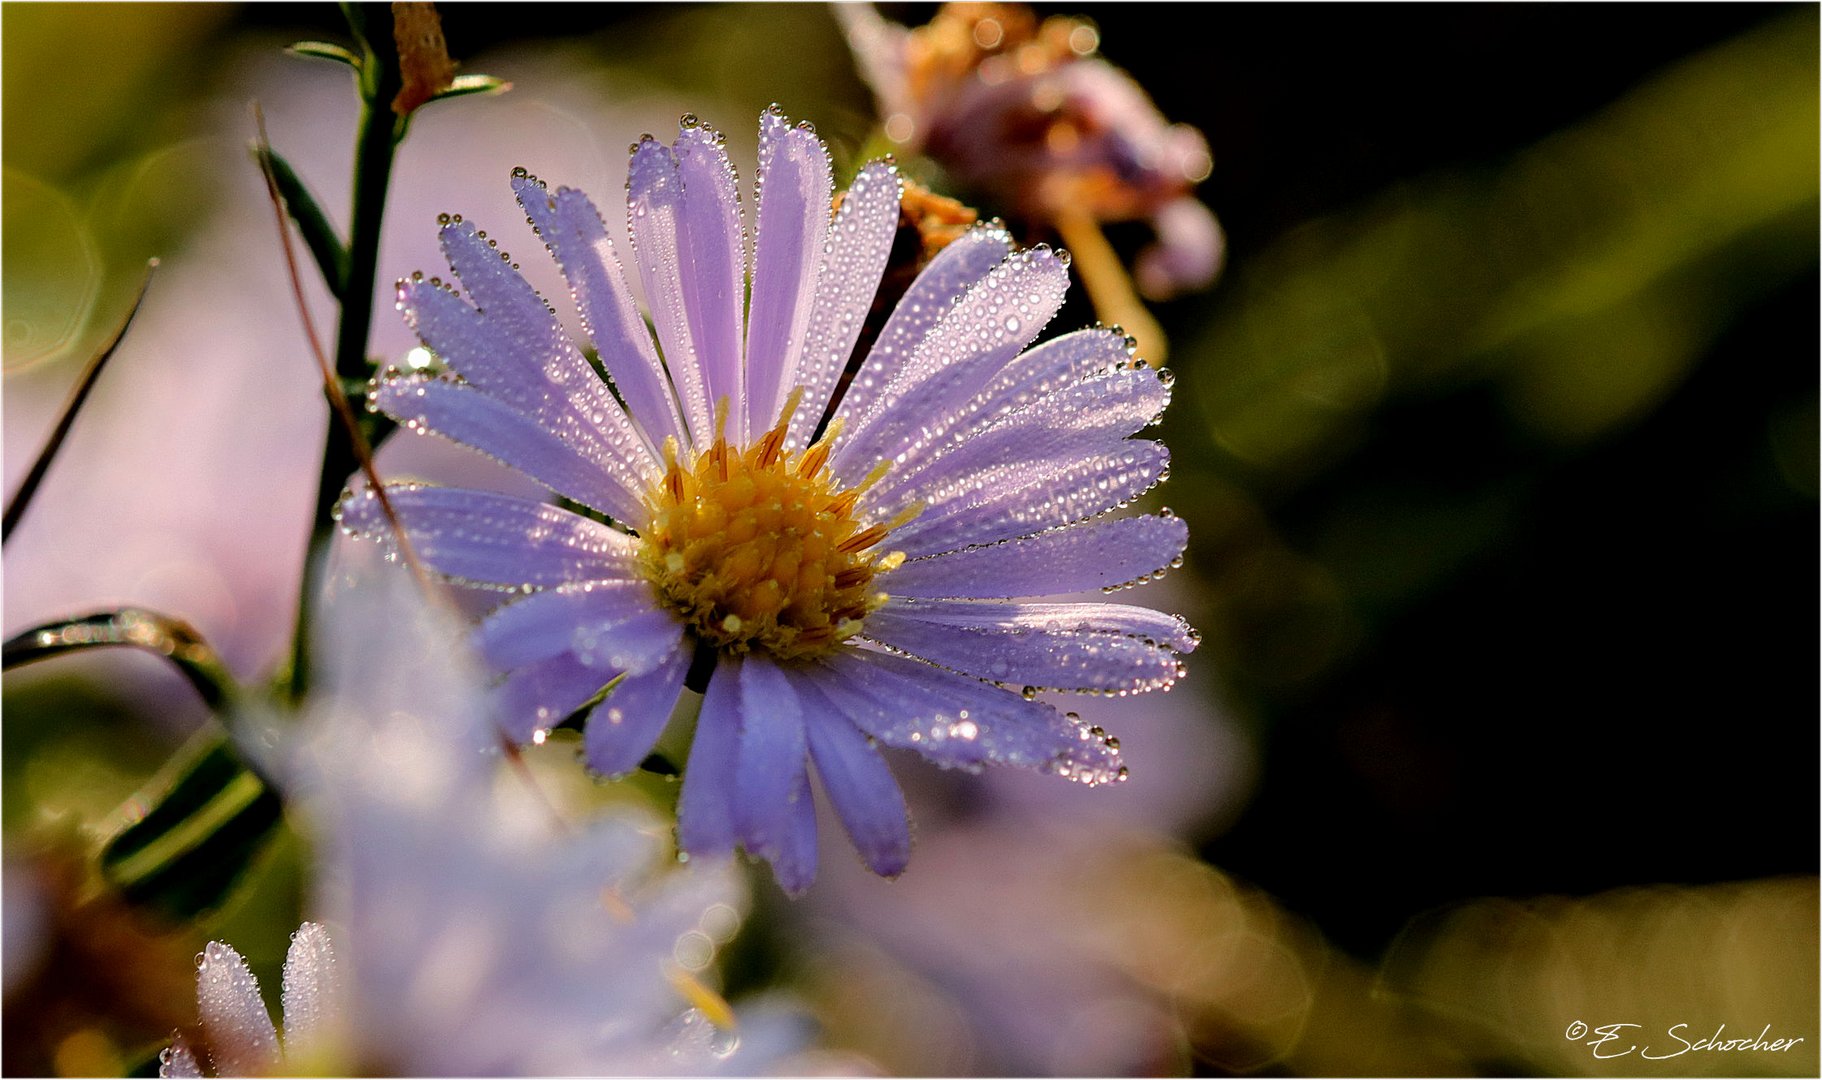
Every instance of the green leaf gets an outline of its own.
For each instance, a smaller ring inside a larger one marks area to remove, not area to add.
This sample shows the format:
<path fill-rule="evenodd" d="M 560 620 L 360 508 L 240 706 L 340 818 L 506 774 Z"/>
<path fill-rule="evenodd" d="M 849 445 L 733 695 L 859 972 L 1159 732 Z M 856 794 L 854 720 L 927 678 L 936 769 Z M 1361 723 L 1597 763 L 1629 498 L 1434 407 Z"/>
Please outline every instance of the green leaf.
<path fill-rule="evenodd" d="M 263 157 L 284 200 L 287 211 L 297 226 L 331 292 L 339 298 L 346 285 L 348 258 L 346 250 L 327 217 L 294 169 L 274 149 L 255 147 L 255 155 Z"/>
<path fill-rule="evenodd" d="M 213 732 L 181 754 L 172 768 L 176 780 L 154 786 L 127 803 L 126 814 L 134 819 L 108 842 L 101 854 L 102 877 L 129 901 L 183 921 L 221 906 L 279 823 L 282 805 L 275 793 L 240 757 L 226 738 Z"/>
<path fill-rule="evenodd" d="M 456 76 L 448 87 L 432 96 L 432 101 L 477 94 L 499 94 L 511 89 L 512 84 L 506 80 L 482 74 L 467 74 Z"/>
<path fill-rule="evenodd" d="M 100 648 L 138 648 L 166 658 L 177 667 L 211 709 L 219 710 L 236 697 L 236 685 L 212 648 L 189 623 L 149 609 L 128 607 L 62 619 L 25 630 L 0 643 L 0 668 L 6 670 L 80 650 Z"/>
<path fill-rule="evenodd" d="M 358 71 L 362 68 L 360 58 L 352 51 L 340 45 L 332 43 L 316 41 L 300 41 L 289 46 L 287 50 L 296 56 L 324 59 L 342 63 Z"/>

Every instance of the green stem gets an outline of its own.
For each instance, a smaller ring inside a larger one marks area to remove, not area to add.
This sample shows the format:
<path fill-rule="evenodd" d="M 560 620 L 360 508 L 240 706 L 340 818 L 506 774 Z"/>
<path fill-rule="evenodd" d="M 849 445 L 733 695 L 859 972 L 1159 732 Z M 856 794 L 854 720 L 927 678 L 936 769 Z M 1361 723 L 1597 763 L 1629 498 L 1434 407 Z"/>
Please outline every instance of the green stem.
<path fill-rule="evenodd" d="M 355 156 L 350 234 L 334 361 L 339 378 L 365 381 L 371 374 L 366 348 L 371 328 L 381 228 L 395 150 L 404 132 L 404 121 L 393 113 L 390 104 L 402 85 L 396 50 L 391 40 L 389 11 L 382 5 L 361 5 L 349 20 L 365 47 L 359 83 L 362 103 Z M 327 547 L 333 528 L 332 511 L 348 479 L 359 465 L 353 447 L 333 413 L 327 421 L 322 469 L 312 516 L 312 533 L 300 594 L 289 688 L 293 698 L 301 698 L 309 681 L 309 633 L 315 601 L 307 572 Z M 391 424 L 380 422 L 369 433 L 370 444 L 376 445 Z M 372 32 L 383 25 L 386 33 Z"/>

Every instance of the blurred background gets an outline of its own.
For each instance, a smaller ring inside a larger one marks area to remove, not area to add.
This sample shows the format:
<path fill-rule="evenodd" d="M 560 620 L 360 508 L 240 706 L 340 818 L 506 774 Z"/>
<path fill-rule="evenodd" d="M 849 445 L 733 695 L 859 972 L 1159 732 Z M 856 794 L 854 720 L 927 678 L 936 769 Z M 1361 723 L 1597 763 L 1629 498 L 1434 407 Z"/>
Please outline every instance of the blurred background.
<path fill-rule="evenodd" d="M 1092 18 L 1104 57 L 1133 74 L 1166 117 L 1205 133 L 1214 170 L 1198 191 L 1227 233 L 1226 268 L 1212 288 L 1156 305 L 1177 387 L 1163 426 L 1174 474 L 1158 495 L 1191 525 L 1185 569 L 1129 599 L 1185 612 L 1205 635 L 1186 681 L 1165 698 L 1096 703 L 1082 712 L 1121 738 L 1134 778 L 1108 792 L 900 767 L 918 820 L 918 852 L 901 882 L 873 881 L 835 844 L 809 897 L 786 903 L 765 880 L 725 975 L 730 993 L 782 984 L 813 1006 L 829 1043 L 906 1074 L 1815 1074 L 1818 1067 L 1818 9 L 1784 5 L 1082 5 L 1037 10 Z M 6 5 L 4 13 L 4 476 L 14 491 L 82 362 L 123 318 L 148 256 L 165 260 L 145 308 L 6 553 L 4 630 L 129 601 L 194 621 L 244 680 L 268 677 L 286 650 L 324 421 L 247 142 L 258 97 L 277 146 L 343 225 L 356 104 L 344 69 L 280 53 L 299 38 L 346 39 L 331 5 Z M 821 5 L 457 5 L 442 10 L 452 56 L 515 84 L 508 95 L 429 106 L 399 154 L 380 276 L 436 269 L 434 214 L 459 210 L 530 252 L 505 181 L 514 165 L 593 192 L 613 223 L 627 143 L 690 110 L 722 128 L 745 176 L 759 108 L 773 100 L 816 123 L 844 173 L 879 122 L 835 19 Z M 272 989 L 308 860 L 284 834 L 237 900 L 199 927 L 166 928 L 84 899 L 83 855 L 204 714 L 182 683 L 146 656 L 109 656 L 8 674 L 4 689 L 6 1073 L 130 1070 L 189 1011 L 189 955 L 208 937 L 230 935 Z M 1637 1023 L 1650 1035 L 1801 1037 L 1794 1050 L 1599 1059 L 1573 1024 Z M 511 483 L 472 456 L 424 442 L 386 447 L 382 470 Z M 1018 208 L 956 191 L 1027 239 L 1055 240 Z M 374 351 L 396 358 L 413 342 L 382 304 Z M 1110 225 L 1107 238 L 1127 258 L 1150 238 L 1142 225 Z M 935 6 L 887 4 L 888 18 L 919 25 Z M 1095 320 L 1078 294 L 1053 329 Z M 525 260 L 547 295 L 559 279 Z"/>

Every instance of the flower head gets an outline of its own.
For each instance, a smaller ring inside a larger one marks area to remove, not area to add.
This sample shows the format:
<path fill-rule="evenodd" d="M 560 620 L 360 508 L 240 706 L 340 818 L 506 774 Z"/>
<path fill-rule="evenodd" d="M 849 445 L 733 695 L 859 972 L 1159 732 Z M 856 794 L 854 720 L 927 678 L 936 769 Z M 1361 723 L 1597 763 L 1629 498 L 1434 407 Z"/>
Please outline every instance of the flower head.
<path fill-rule="evenodd" d="M 526 741 L 586 706 L 585 755 L 597 771 L 623 774 L 645 759 L 689 682 L 709 669 L 679 807 L 679 841 L 690 854 L 747 851 L 770 861 L 787 891 L 808 887 L 817 859 L 810 765 L 869 867 L 888 876 L 904 869 L 911 845 L 904 803 L 877 746 L 909 748 L 944 766 L 1016 765 L 1096 784 L 1124 778 L 1116 746 L 1037 696 L 1043 690 L 1122 694 L 1169 687 L 1195 637 L 1182 619 L 1139 607 L 1023 599 L 1147 580 L 1180 558 L 1186 530 L 1175 516 L 1111 516 L 1163 477 L 1169 456 L 1159 443 L 1128 438 L 1160 415 L 1170 380 L 1134 357 L 1121 334 L 1093 328 L 1030 346 L 1064 300 L 1069 259 L 1047 248 L 1015 252 L 1004 229 L 978 226 L 944 249 L 908 291 L 856 371 L 848 363 L 882 273 L 898 218 L 900 183 L 890 162 L 866 165 L 831 215 L 831 163 L 820 140 L 773 109 L 763 113 L 750 277 L 737 180 L 717 134 L 688 116 L 672 146 L 646 137 L 632 149 L 627 210 L 635 268 L 651 303 L 657 349 L 635 307 L 603 221 L 585 195 L 514 171 L 521 206 L 563 270 L 610 389 L 491 238 L 453 217 L 442 228 L 443 247 L 469 300 L 435 279 L 400 281 L 399 308 L 454 376 L 386 375 L 374 386 L 373 403 L 412 429 L 434 431 L 512 464 L 590 514 L 487 492 L 399 484 L 388 489 L 421 561 L 451 579 L 528 594 L 499 607 L 475 631 L 481 654 L 506 675 L 499 689 L 509 736 Z M 343 500 L 343 526 L 358 535 L 388 535 L 372 491 Z"/>
<path fill-rule="evenodd" d="M 869 4 L 837 5 L 861 70 L 877 94 L 888 138 L 939 163 L 953 178 L 1022 216 L 1052 225 L 1075 213 L 1099 222 L 1149 220 L 1160 239 L 1138 259 L 1136 274 L 1142 290 L 1157 299 L 1206 285 L 1219 270 L 1225 240 L 1212 213 L 1190 193 L 1213 168 L 1208 145 L 1199 130 L 1167 122 L 1134 78 L 1098 56 L 1099 34 L 1086 20 L 1058 16 L 1039 21 L 1027 7 L 1009 3 L 949 3 L 926 25 L 911 30 L 882 19 Z"/>

